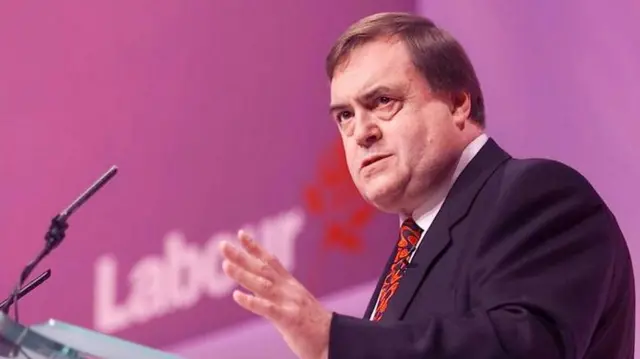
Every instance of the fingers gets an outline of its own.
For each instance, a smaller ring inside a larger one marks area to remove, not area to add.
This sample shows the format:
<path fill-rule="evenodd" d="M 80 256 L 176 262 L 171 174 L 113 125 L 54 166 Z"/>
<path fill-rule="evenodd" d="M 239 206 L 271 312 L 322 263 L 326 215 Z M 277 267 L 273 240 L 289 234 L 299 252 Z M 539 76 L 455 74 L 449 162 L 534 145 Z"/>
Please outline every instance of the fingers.
<path fill-rule="evenodd" d="M 243 287 L 248 290 L 263 298 L 275 299 L 279 298 L 278 288 L 273 281 L 255 274 L 226 259 L 222 266 L 224 273 Z"/>
<path fill-rule="evenodd" d="M 243 250 L 225 241 L 221 243 L 219 249 L 225 259 L 222 264 L 223 272 L 242 287 L 253 293 L 254 295 L 243 293 L 239 291 L 234 292 L 234 300 L 244 308 L 256 314 L 272 319 L 281 318 L 284 308 L 278 307 L 286 296 L 291 284 L 292 275 L 282 265 L 279 260 L 265 250 L 244 231 L 239 231 L 238 237 Z"/>
<path fill-rule="evenodd" d="M 254 274 L 273 281 L 277 277 L 275 269 L 271 268 L 268 263 L 263 262 L 259 259 L 245 251 L 225 241 L 220 244 L 220 250 L 224 258 L 230 262 Z"/>
<path fill-rule="evenodd" d="M 264 263 L 265 263 L 277 273 L 283 276 L 288 276 L 289 272 L 282 265 L 278 259 L 269 253 L 265 250 L 254 240 L 245 232 L 243 230 L 239 231 L 238 236 L 243 247 L 247 252 Z"/>
<path fill-rule="evenodd" d="M 259 315 L 271 320 L 279 320 L 282 316 L 282 312 L 278 306 L 274 303 L 266 299 L 250 295 L 242 292 L 238 290 L 233 292 L 233 298 L 235 302 L 245 309 L 250 311 L 257 315 Z"/>

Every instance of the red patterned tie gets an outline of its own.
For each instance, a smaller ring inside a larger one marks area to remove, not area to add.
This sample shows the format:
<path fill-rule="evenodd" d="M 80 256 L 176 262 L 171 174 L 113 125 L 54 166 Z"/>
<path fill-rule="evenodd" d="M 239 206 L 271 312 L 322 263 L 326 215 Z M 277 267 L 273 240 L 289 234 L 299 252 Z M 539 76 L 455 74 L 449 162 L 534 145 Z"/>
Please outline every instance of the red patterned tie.
<path fill-rule="evenodd" d="M 399 287 L 399 283 L 404 273 L 409 260 L 415 249 L 419 239 L 422 233 L 422 229 L 418 226 L 412 218 L 408 218 L 402 224 L 400 233 L 400 237 L 397 244 L 395 257 L 385 278 L 381 288 L 377 307 L 372 320 L 379 321 L 382 317 L 387 308 L 389 301 Z"/>

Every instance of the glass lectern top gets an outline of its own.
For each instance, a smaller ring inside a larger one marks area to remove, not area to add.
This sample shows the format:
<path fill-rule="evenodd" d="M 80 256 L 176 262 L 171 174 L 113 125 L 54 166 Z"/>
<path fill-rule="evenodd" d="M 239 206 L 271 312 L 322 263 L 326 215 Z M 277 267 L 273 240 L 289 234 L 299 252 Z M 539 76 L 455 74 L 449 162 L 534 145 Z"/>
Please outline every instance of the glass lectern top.
<path fill-rule="evenodd" d="M 0 358 L 33 359 L 51 358 L 102 359 L 180 359 L 180 357 L 90 330 L 52 319 L 45 323 L 29 327 L 25 327 L 0 313 Z"/>

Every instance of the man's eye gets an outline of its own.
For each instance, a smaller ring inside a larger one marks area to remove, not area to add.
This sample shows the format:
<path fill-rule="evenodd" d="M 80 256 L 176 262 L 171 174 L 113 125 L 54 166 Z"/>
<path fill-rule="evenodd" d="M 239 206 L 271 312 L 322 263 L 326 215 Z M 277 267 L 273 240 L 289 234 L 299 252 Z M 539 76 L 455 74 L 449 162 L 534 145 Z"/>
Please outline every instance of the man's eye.
<path fill-rule="evenodd" d="M 345 120 L 347 120 L 353 116 L 353 114 L 349 111 L 342 111 L 338 113 L 337 118 L 338 121 L 341 122 Z"/>
<path fill-rule="evenodd" d="M 385 105 L 391 102 L 392 101 L 391 98 L 384 96 L 380 96 L 382 97 L 379 97 L 377 102 L 381 105 Z"/>

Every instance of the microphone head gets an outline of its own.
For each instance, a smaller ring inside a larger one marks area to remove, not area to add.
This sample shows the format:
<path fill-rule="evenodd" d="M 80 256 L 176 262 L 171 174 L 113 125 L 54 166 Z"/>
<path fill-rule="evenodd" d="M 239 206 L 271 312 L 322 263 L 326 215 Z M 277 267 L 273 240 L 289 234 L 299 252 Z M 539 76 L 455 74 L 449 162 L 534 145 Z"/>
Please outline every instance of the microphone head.
<path fill-rule="evenodd" d="M 65 221 L 83 204 L 117 174 L 118 170 L 117 166 L 114 165 L 96 181 L 70 205 L 58 215 L 58 216 L 61 221 Z"/>

